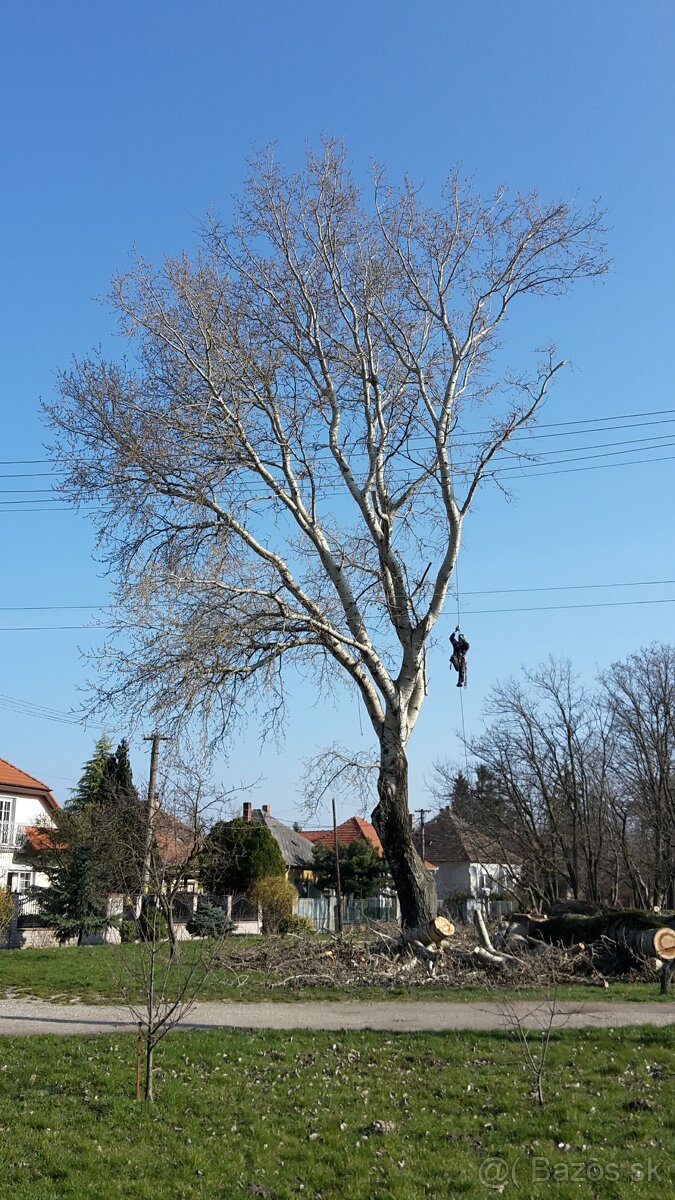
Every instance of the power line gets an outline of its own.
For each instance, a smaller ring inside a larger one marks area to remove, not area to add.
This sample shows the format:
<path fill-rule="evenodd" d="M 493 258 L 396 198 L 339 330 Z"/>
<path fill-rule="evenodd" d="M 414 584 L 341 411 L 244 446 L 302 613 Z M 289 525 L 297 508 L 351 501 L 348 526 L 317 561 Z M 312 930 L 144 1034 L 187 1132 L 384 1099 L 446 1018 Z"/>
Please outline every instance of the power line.
<path fill-rule="evenodd" d="M 617 588 L 675 586 L 675 579 L 664 579 L 662 580 L 640 580 L 577 584 L 553 585 L 530 587 L 466 590 L 462 590 L 463 596 L 503 595 L 508 594 L 526 594 L 548 592 Z M 100 611 L 110 607 L 112 600 L 109 604 L 28 606 L 1 606 L 0 612 L 77 611 Z M 102 626 L 91 626 L 97 628 Z"/>
<path fill-rule="evenodd" d="M 101 610 L 110 607 L 107 605 L 94 604 L 90 605 L 62 605 L 40 606 L 6 606 L 0 607 L 0 612 L 36 612 L 59 611 L 88 611 Z"/>
<path fill-rule="evenodd" d="M 592 466 L 565 468 L 550 470 L 537 470 L 536 466 L 529 469 L 524 469 L 520 471 L 515 467 L 508 470 L 498 470 L 488 473 L 487 478 L 497 475 L 518 475 L 535 478 L 550 475 L 556 475 L 601 470 L 619 467 L 650 464 L 657 462 L 672 461 L 675 456 L 658 456 L 650 458 L 633 460 L 629 462 L 597 463 Z M 568 461 L 586 461 L 581 459 Z M 549 465 L 542 462 L 541 466 Z"/>
<path fill-rule="evenodd" d="M 515 607 L 511 608 L 500 608 L 481 610 L 464 610 L 463 616 L 528 612 L 549 612 L 578 609 L 642 606 L 652 604 L 675 604 L 675 597 L 638 600 L 611 601 L 563 605 Z M 104 625 L 35 626 L 29 626 L 25 625 L 16 627 L 0 626 L 0 632 L 31 632 L 74 631 L 110 631 L 116 627 Z M 447 612 L 442 612 L 441 619 L 455 619 L 455 616 Z"/>
<path fill-rule="evenodd" d="M 664 449 L 673 445 L 672 434 L 668 433 L 652 437 L 591 444 L 584 446 L 553 448 L 541 455 L 538 462 L 529 461 L 518 466 L 512 463 L 496 467 L 487 473 L 491 477 L 498 475 L 540 475 L 563 473 L 569 464 L 633 453 L 640 454 L 659 445 Z M 57 495 L 51 500 L 45 499 L 53 492 L 53 488 L 16 488 L 12 489 L 0 489 L 0 493 L 13 496 L 13 500 L 0 501 L 0 506 L 11 507 L 12 512 L 26 510 L 17 506 L 48 504 L 73 510 L 70 501 Z M 623 417 L 592 418 L 571 422 L 552 423 L 538 428 L 555 428 L 604 424 L 605 429 L 578 429 L 579 433 L 605 432 L 608 428 L 626 429 L 642 427 L 647 424 L 672 424 L 673 420 L 649 422 L 638 422 L 631 425 L 610 426 L 606 423 L 617 419 L 624 420 L 629 416 L 657 416 L 675 412 L 675 408 L 643 414 L 627 414 Z M 532 431 L 513 436 L 512 442 L 559 436 L 558 434 L 542 434 Z M 578 454 L 580 450 L 602 450 L 616 446 L 626 446 L 627 449 L 604 454 Z M 561 460 L 561 468 L 550 472 L 541 468 L 554 465 L 554 459 L 561 455 L 573 456 Z M 638 465 L 642 462 L 670 461 L 666 458 L 636 459 L 629 463 L 608 465 Z M 38 462 L 51 460 L 3 460 L 4 464 Z M 320 494 L 326 498 L 342 494 L 342 489 L 336 492 L 326 489 Z M 454 463 L 457 470 L 472 469 L 473 463 Z M 242 485 L 242 491 L 250 492 L 255 486 L 254 480 Z M 406 467 L 400 466 L 395 472 L 407 471 Z M 571 436 L 569 428 L 562 436 Z M 429 435 L 425 435 L 424 441 L 429 442 Z M 410 482 L 409 475 L 403 482 Z M 329 454 L 328 461 L 334 462 Z M 9 475 L 0 478 L 14 478 Z M 458 441 L 461 447 L 461 437 Z"/>
<path fill-rule="evenodd" d="M 576 436 L 572 427 L 579 426 L 579 433 L 605 432 L 611 428 L 610 422 L 623 422 L 613 427 L 618 430 L 644 427 L 648 425 L 671 424 L 675 418 L 675 407 L 662 410 L 649 410 L 645 412 L 639 412 L 611 414 L 605 417 L 594 417 L 569 421 L 539 423 L 535 429 L 520 431 L 513 435 L 512 441 L 535 440 L 542 438 Z M 45 465 L 57 466 L 59 459 L 42 458 L 26 460 L 18 459 L 0 460 L 0 466 Z M 469 440 L 489 436 L 495 431 L 490 429 L 464 431 L 457 436 L 457 443 L 474 444 Z M 408 439 L 408 441 L 432 441 L 432 434 L 426 434 Z M 60 470 L 55 472 L 27 473 L 25 477 L 65 473 Z M 647 417 L 662 417 L 666 420 L 649 421 L 641 420 Z M 565 430 L 561 433 L 540 433 L 539 430 Z M 582 427 L 595 425 L 604 427 L 597 430 Z M 3 478 L 21 477 L 8 475 Z"/>
<path fill-rule="evenodd" d="M 564 460 L 559 468 L 553 461 L 542 458 L 539 462 L 528 461 L 520 466 L 511 463 L 485 471 L 485 480 L 498 477 L 516 477 L 523 478 L 558 474 L 577 473 L 581 471 L 606 469 L 621 466 L 633 466 L 674 460 L 675 456 L 656 456 L 612 463 L 596 463 L 596 459 L 616 457 L 626 454 L 643 453 L 655 447 L 647 446 L 641 447 L 631 446 L 625 450 L 612 451 L 600 454 L 581 455 Z M 84 510 L 73 505 L 69 501 L 56 498 L 52 501 L 46 501 L 43 497 L 39 499 L 0 501 L 0 513 L 59 511 L 89 515 L 100 510 Z M 346 497 L 345 489 L 332 487 L 320 491 L 318 499 L 326 499 Z M 254 481 L 239 486 L 241 496 L 252 498 L 256 495 Z M 470 474 L 473 468 L 468 464 L 455 464 L 456 474 Z M 53 505 L 50 509 L 15 507 L 19 505 L 38 505 L 46 503 Z M 266 496 L 260 496 L 269 502 L 275 502 L 276 497 L 271 492 Z M 398 478 L 399 486 L 405 486 L 414 480 Z M 663 448 L 675 447 L 675 441 L 663 441 Z M 570 464 L 593 462 L 593 466 L 575 467 Z M 426 480 L 422 486 L 426 486 L 430 481 Z M 5 494 L 17 494 L 6 490 Z M 565 450 L 552 453 L 566 453 Z M 553 470 L 543 469 L 552 466 Z"/>
<path fill-rule="evenodd" d="M 668 408 L 661 410 L 652 410 L 624 413 L 615 413 L 602 417 L 577 418 L 573 420 L 553 422 L 542 422 L 537 425 L 537 429 L 547 429 L 566 428 L 577 425 L 604 424 L 613 421 L 625 421 L 640 420 L 646 417 L 665 417 L 675 415 L 675 408 Z M 58 459 L 42 458 L 43 459 L 17 460 L 0 460 L 0 465 L 43 465 L 58 461 Z M 493 431 L 480 429 L 466 432 L 471 436 L 480 436 L 488 434 Z"/>
<path fill-rule="evenodd" d="M 463 596 L 491 595 L 578 590 L 652 586 L 666 586 L 675 584 L 675 580 L 640 580 L 640 581 L 581 584 L 571 585 L 555 585 L 521 588 L 506 588 L 485 590 L 463 591 Z"/>
<path fill-rule="evenodd" d="M 577 609 L 602 608 L 629 606 L 640 606 L 652 604 L 675 604 L 675 597 L 671 598 L 656 598 L 652 599 L 589 603 L 547 606 L 539 606 L 477 610 L 465 610 L 464 615 L 475 615 L 532 612 L 549 612 Z M 452 615 L 448 613 L 442 613 L 441 616 L 447 619 Z"/>
<path fill-rule="evenodd" d="M 29 716 L 64 724 L 81 724 L 80 720 L 72 715 L 38 705 L 32 702 L 24 701 L 8 696 L 0 695 L 0 708 L 18 713 L 23 716 Z"/>
<path fill-rule="evenodd" d="M 576 453 L 581 450 L 603 449 L 608 447 L 625 445 L 637 450 L 639 443 L 666 443 L 674 434 L 670 432 L 645 438 L 634 438 L 621 441 L 597 443 L 584 446 L 554 448 L 544 452 L 548 456 L 569 453 Z M 530 433 L 513 436 L 504 447 L 504 453 L 508 453 L 508 446 L 519 443 L 548 437 L 572 436 L 569 432 L 563 435 Z M 0 480 L 31 477 L 48 478 L 64 474 L 63 470 L 51 472 L 0 475 Z M 1 489 L 6 494 L 29 494 L 54 492 L 52 488 Z M 651 422 L 609 427 L 620 431 L 656 424 L 675 424 L 674 419 L 664 422 Z M 421 442 L 432 445 L 433 441 L 430 435 L 409 438 L 406 444 Z M 477 443 L 460 437 L 454 444 L 456 450 L 462 450 L 466 447 Z M 334 464 L 333 456 L 326 451 L 316 452 L 315 458 Z M 602 429 L 578 430 L 578 435 L 607 432 Z"/>
<path fill-rule="evenodd" d="M 46 632 L 76 630 L 87 630 L 91 631 L 106 630 L 111 630 L 114 626 L 96 625 L 64 625 L 62 626 L 20 626 L 14 627 L 0 626 L 0 632 Z"/>

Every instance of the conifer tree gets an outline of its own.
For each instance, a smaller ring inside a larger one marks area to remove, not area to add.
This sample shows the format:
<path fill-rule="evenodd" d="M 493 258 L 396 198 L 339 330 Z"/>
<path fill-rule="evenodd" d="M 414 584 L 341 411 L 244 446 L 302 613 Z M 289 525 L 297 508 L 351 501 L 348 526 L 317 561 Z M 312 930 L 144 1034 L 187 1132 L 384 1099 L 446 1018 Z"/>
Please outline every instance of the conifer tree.
<path fill-rule="evenodd" d="M 78 784 L 69 803 L 68 808 L 81 810 L 98 800 L 102 780 L 107 761 L 112 753 L 112 744 L 109 738 L 104 735 L 96 742 L 92 757 L 86 762 Z"/>

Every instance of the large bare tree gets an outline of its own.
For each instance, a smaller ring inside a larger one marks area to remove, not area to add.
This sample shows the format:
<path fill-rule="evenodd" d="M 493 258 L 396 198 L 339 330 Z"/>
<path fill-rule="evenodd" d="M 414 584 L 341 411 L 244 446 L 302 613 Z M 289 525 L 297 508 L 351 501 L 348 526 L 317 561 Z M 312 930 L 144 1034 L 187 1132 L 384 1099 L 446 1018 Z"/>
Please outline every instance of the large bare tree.
<path fill-rule="evenodd" d="M 210 219 L 197 256 L 168 259 L 158 271 L 140 261 L 113 282 L 112 300 L 131 350 L 130 362 L 111 362 L 96 354 L 78 361 L 60 379 L 60 399 L 50 407 L 70 498 L 96 504 L 101 541 L 118 584 L 116 615 L 128 642 L 113 640 L 102 688 L 105 698 L 167 718 L 198 710 L 224 735 L 243 712 L 259 706 L 263 731 L 281 718 L 285 667 L 314 672 L 320 687 L 338 676 L 361 697 L 379 747 L 378 801 L 373 814 L 397 888 L 405 924 L 415 924 L 436 914 L 434 886 L 412 845 L 408 815 L 407 748 L 425 695 L 425 652 L 446 599 L 466 517 L 482 478 L 493 474 L 501 450 L 534 415 L 561 363 L 549 348 L 530 371 L 510 362 L 502 341 L 506 320 L 522 298 L 563 295 L 576 280 L 599 275 L 606 268 L 598 210 L 501 191 L 483 200 L 459 174 L 451 175 L 437 208 L 428 208 L 410 182 L 396 190 L 377 169 L 367 199 L 352 180 L 340 145 L 328 140 L 298 174 L 286 175 L 267 153 L 254 162 L 232 229 Z"/>
<path fill-rule="evenodd" d="M 529 888 L 533 902 L 547 905 L 566 895 L 598 902 L 607 898 L 616 878 L 617 844 L 610 766 L 615 748 L 611 715 L 596 696 L 580 686 L 571 663 L 551 660 L 524 674 L 524 683 L 513 679 L 494 684 L 485 703 L 491 722 L 481 735 L 470 741 L 471 754 L 488 767 L 499 801 L 484 813 L 492 835 L 522 868 L 522 883 Z M 437 770 L 442 779 L 442 764 Z"/>
<path fill-rule="evenodd" d="M 613 720 L 615 751 L 612 757 L 612 774 L 614 782 L 615 812 L 618 820 L 623 861 L 635 903 L 643 907 L 675 905 L 675 646 L 655 643 L 641 648 L 623 661 L 614 663 L 602 676 L 606 703 Z"/>

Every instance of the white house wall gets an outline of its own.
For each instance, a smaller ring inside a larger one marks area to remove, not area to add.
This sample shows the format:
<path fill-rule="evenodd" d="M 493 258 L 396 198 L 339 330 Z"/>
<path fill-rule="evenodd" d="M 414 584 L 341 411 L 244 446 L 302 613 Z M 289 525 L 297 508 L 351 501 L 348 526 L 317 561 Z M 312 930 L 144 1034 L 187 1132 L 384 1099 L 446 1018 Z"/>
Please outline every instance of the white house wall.
<path fill-rule="evenodd" d="M 470 864 L 464 863 L 445 862 L 438 864 L 437 869 L 434 874 L 434 879 L 439 903 L 444 903 L 450 895 L 468 895 L 471 885 Z"/>
<path fill-rule="evenodd" d="M 12 802 L 10 821 L 12 825 L 40 827 L 46 825 L 53 825 L 50 808 L 38 797 L 30 795 L 15 795 L 6 792 L 0 793 L 0 800 Z M 0 851 L 0 887 L 6 886 L 8 874 L 13 871 L 28 870 L 26 864 L 22 861 L 20 849 L 8 847 Z M 43 873 L 35 872 L 32 881 L 35 886 L 44 887 L 49 886 L 49 880 Z"/>
<path fill-rule="evenodd" d="M 486 888 L 495 896 L 509 889 L 513 871 L 503 864 L 491 864 L 446 862 L 438 864 L 434 876 L 438 900 L 442 904 L 450 897 L 479 897 Z"/>

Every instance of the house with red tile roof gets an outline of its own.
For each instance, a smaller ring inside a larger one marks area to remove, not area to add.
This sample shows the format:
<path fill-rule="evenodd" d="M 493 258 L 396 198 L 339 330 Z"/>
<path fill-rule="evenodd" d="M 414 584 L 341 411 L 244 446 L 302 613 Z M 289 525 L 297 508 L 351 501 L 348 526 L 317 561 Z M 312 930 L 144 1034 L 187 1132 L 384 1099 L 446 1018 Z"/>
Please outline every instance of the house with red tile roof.
<path fill-rule="evenodd" d="M 361 817 L 354 816 L 337 826 L 337 835 L 338 845 L 348 845 L 355 841 L 363 840 L 368 842 L 377 853 L 379 857 L 383 857 L 383 848 L 379 837 L 373 825 Z M 332 848 L 334 843 L 334 833 L 332 828 L 327 830 L 302 830 L 302 837 L 315 844 L 319 843 L 327 845 Z"/>
<path fill-rule="evenodd" d="M 0 887 L 9 887 L 12 892 L 24 892 L 35 886 L 48 886 L 48 879 L 30 867 L 21 855 L 27 844 L 36 849 L 44 839 L 41 829 L 52 824 L 52 814 L 60 807 L 46 784 L 4 759 L 0 758 Z"/>
<path fill-rule="evenodd" d="M 362 817 L 354 816 L 337 827 L 338 845 L 347 845 L 356 840 L 365 840 L 375 849 L 379 857 L 383 857 L 383 848 L 379 837 L 373 825 Z M 333 849 L 334 837 L 333 829 L 327 830 L 315 830 L 303 831 L 302 836 L 311 842 L 324 844 Z M 425 859 L 424 866 L 432 872 L 437 869 L 433 863 Z"/>

